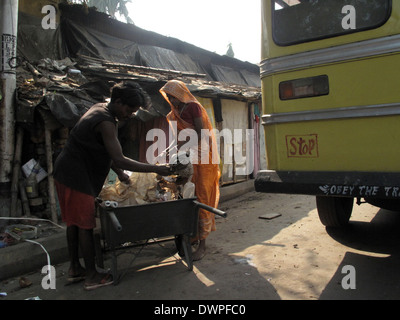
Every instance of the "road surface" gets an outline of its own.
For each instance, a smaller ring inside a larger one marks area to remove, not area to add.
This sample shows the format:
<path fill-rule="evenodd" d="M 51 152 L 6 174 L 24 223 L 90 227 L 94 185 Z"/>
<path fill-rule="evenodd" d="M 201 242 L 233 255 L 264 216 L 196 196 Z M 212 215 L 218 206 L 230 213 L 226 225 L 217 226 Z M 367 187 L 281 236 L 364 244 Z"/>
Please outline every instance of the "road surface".
<path fill-rule="evenodd" d="M 232 200 L 222 203 L 220 207 L 228 213 L 228 219 L 217 218 L 217 230 L 207 239 L 208 251 L 203 260 L 194 263 L 194 271 L 188 271 L 184 262 L 175 253 L 172 241 L 145 247 L 135 259 L 140 248 L 129 250 L 118 258 L 122 277 L 119 285 L 101 288 L 90 292 L 84 291 L 82 283 L 65 286 L 68 263 L 55 266 L 56 276 L 55 281 L 56 289 L 42 289 L 43 276 L 40 271 L 25 275 L 33 284 L 27 288 L 19 288 L 19 277 L 0 282 L 0 291 L 8 294 L 0 300 L 22 299 L 37 297 L 44 300 L 73 299 L 176 300 L 280 300 L 351 299 L 399 299 L 400 241 L 399 231 L 400 223 L 400 214 L 380 209 L 367 204 L 355 207 L 348 228 L 338 230 L 325 228 L 319 221 L 314 198 L 309 196 L 268 194 L 251 192 Z M 266 214 L 271 214 L 270 219 L 261 219 Z M 112 266 L 109 258 L 105 265 Z"/>

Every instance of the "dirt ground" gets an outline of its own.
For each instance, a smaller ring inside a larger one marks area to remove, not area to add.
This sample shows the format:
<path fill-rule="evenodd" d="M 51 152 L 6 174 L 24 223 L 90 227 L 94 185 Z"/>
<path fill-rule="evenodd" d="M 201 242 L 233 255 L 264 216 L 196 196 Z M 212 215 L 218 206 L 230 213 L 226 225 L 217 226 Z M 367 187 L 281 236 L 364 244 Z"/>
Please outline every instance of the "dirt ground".
<path fill-rule="evenodd" d="M 302 300 L 329 299 L 399 299 L 400 238 L 398 231 L 400 224 L 400 215 L 365 204 L 355 206 L 349 227 L 342 230 L 327 230 L 320 222 L 317 214 L 314 197 L 293 195 L 276 195 L 251 192 L 235 199 L 222 203 L 219 209 L 226 210 L 228 218 L 217 218 L 217 231 L 212 233 L 207 241 L 208 251 L 203 260 L 194 263 L 193 272 L 188 271 L 185 263 L 176 253 L 173 241 L 127 250 L 118 257 L 119 270 L 122 275 L 119 285 L 101 288 L 90 292 L 84 291 L 82 283 L 66 285 L 67 262 L 56 266 L 56 289 L 44 290 L 41 285 L 43 276 L 40 271 L 25 275 L 33 284 L 27 288 L 21 289 L 17 277 L 0 283 L 0 291 L 8 294 L 0 300 L 24 299 L 36 296 L 43 300 L 71 299 L 158 300 Z M 354 267 L 354 289 L 345 290 L 341 284 L 346 274 L 341 271 L 346 264 Z M 270 219 L 260 219 L 262 215 L 275 213 L 280 216 Z M 111 267 L 111 259 L 106 259 L 106 266 Z"/>

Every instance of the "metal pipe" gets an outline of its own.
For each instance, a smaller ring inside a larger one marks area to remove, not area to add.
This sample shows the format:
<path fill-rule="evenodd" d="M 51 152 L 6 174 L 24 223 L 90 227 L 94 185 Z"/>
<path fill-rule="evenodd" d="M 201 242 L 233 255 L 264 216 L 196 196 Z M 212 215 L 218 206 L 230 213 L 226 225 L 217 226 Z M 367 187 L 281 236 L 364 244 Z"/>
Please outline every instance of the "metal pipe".
<path fill-rule="evenodd" d="M 196 206 L 206 210 L 210 212 L 220 216 L 226 218 L 227 216 L 226 212 L 223 211 L 204 204 L 194 200 L 195 201 L 193 201 Z"/>

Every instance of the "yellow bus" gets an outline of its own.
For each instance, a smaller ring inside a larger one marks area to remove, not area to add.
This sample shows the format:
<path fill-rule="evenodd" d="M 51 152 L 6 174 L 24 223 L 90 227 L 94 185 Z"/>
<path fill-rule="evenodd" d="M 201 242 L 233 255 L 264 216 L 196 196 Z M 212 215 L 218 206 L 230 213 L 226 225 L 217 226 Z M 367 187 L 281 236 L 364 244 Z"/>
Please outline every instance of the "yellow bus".
<path fill-rule="evenodd" d="M 260 192 L 315 195 L 318 212 L 321 222 L 327 226 L 343 226 L 349 222 L 355 198 L 359 204 L 365 201 L 382 208 L 400 211 L 400 1 L 384 0 L 262 0 L 262 56 L 261 69 L 263 104 L 263 114 L 262 119 L 265 131 L 268 170 L 260 171 L 255 179 L 255 189 Z"/>

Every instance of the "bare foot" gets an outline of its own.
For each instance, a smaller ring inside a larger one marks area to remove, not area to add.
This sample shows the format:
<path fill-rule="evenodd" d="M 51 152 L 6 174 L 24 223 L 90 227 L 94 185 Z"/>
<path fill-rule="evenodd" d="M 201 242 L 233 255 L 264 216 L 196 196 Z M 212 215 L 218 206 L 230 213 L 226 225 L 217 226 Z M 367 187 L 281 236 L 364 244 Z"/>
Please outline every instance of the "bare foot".
<path fill-rule="evenodd" d="M 200 240 L 200 241 L 199 245 L 197 249 L 193 254 L 193 261 L 198 261 L 202 259 L 205 256 L 206 250 L 205 240 Z"/>

